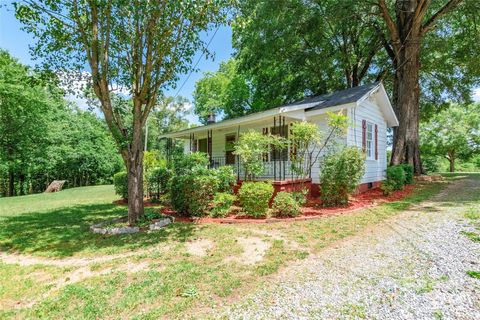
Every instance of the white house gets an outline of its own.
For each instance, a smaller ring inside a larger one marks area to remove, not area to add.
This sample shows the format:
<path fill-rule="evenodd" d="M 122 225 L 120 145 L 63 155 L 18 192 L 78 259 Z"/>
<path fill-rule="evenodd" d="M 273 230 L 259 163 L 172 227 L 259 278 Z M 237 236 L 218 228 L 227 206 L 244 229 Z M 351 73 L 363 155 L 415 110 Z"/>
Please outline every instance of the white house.
<path fill-rule="evenodd" d="M 327 111 L 342 112 L 348 116 L 350 125 L 343 139 L 346 145 L 359 147 L 365 150 L 367 157 L 365 161 L 365 173 L 361 181 L 363 189 L 378 185 L 380 181 L 384 179 L 387 163 L 386 155 L 387 141 L 387 128 L 397 126 L 398 122 L 382 83 L 378 82 L 323 95 L 307 98 L 300 101 L 233 119 L 210 123 L 206 125 L 167 134 L 164 138 L 179 139 L 184 140 L 185 153 L 199 151 L 207 153 L 211 160 L 211 167 L 230 165 L 234 167 L 240 181 L 242 177 L 242 169 L 238 158 L 233 154 L 234 143 L 242 133 L 253 129 L 261 132 L 277 134 L 288 138 L 289 126 L 296 121 L 307 121 L 317 124 L 319 130 L 326 129 L 327 121 Z M 290 151 L 272 152 L 265 157 L 264 164 L 264 174 L 258 179 L 270 179 L 279 184 L 286 184 L 293 175 L 290 171 L 289 159 Z M 311 174 L 311 180 L 313 184 L 319 184 L 319 166 L 313 166 Z"/>

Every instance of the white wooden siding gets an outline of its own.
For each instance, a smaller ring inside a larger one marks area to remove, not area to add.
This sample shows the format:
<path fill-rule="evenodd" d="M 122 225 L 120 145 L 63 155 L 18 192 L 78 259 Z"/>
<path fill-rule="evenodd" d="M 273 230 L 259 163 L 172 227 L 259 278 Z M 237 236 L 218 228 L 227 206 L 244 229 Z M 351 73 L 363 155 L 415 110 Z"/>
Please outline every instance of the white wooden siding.
<path fill-rule="evenodd" d="M 349 115 L 352 123 L 348 129 L 347 138 L 347 144 L 357 146 L 362 149 L 362 121 L 365 120 L 373 124 L 378 126 L 378 133 L 377 137 L 378 141 L 378 160 L 365 160 L 365 174 L 361 182 L 364 183 L 379 181 L 385 179 L 385 173 L 387 161 L 386 157 L 387 135 L 386 136 L 387 125 L 383 115 L 380 109 L 374 100 L 369 99 L 362 102 L 356 107 L 350 108 Z"/>

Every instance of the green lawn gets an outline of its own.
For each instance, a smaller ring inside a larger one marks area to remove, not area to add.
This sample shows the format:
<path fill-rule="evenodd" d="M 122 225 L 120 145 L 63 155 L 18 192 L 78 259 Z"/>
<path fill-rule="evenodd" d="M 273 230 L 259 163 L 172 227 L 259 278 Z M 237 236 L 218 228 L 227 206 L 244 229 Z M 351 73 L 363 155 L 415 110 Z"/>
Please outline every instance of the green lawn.
<path fill-rule="evenodd" d="M 86 187 L 67 190 L 58 193 L 0 199 L 0 252 L 42 259 L 39 263 L 19 265 L 0 263 L 0 318 L 43 318 L 62 319 L 67 317 L 75 319 L 114 318 L 131 318 L 154 319 L 161 317 L 186 318 L 208 313 L 209 308 L 221 306 L 234 300 L 241 300 L 243 294 L 269 280 L 268 276 L 294 260 L 304 258 L 337 240 L 355 233 L 439 192 L 445 183 L 421 184 L 414 194 L 403 200 L 348 214 L 326 217 L 320 220 L 260 225 L 197 225 L 186 223 L 176 223 L 158 232 L 116 236 L 94 235 L 87 230 L 92 223 L 125 215 L 127 208 L 111 204 L 115 197 L 111 186 Z M 266 245 L 265 253 L 256 263 L 246 264 L 242 262 L 244 249 L 240 240 L 245 237 L 259 239 Z M 208 241 L 211 245 L 205 254 L 193 254 L 188 245 Z M 87 265 L 75 266 L 75 260 L 83 257 L 107 258 Z M 73 265 L 52 265 L 47 261 L 58 261 L 59 257 L 71 261 Z M 84 277 L 83 270 L 89 274 Z"/>

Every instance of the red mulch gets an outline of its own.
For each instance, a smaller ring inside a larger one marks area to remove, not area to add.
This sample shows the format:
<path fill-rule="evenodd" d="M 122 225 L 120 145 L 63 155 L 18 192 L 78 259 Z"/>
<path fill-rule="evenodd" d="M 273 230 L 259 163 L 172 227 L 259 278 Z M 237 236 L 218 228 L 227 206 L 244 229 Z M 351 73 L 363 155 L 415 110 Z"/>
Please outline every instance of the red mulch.
<path fill-rule="evenodd" d="M 346 213 L 363 208 L 370 207 L 383 202 L 389 202 L 401 200 L 414 191 L 416 185 L 407 185 L 404 190 L 394 192 L 388 196 L 384 196 L 382 191 L 378 188 L 369 190 L 354 196 L 350 200 L 348 206 L 343 207 L 325 208 L 323 207 L 319 198 L 314 199 L 310 199 L 302 210 L 302 215 L 294 218 L 263 218 L 255 219 L 243 216 L 238 216 L 232 215 L 225 218 L 197 217 L 186 217 L 178 215 L 175 211 L 170 208 L 162 208 L 160 213 L 175 217 L 175 221 L 188 222 L 193 222 L 198 224 L 207 223 L 218 223 L 222 224 L 241 223 L 266 223 L 281 222 L 298 221 L 316 219 L 329 215 Z M 146 207 L 160 205 L 157 203 L 153 203 L 145 200 L 144 205 Z M 113 203 L 120 205 L 126 205 L 128 201 L 122 200 L 118 200 Z"/>

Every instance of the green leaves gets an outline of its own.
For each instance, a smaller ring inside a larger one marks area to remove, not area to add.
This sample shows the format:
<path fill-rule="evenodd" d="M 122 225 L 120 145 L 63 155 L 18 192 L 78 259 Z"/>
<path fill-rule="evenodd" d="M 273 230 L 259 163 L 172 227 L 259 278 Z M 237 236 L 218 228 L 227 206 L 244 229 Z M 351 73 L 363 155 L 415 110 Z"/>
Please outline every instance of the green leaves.
<path fill-rule="evenodd" d="M 201 121 L 205 123 L 210 113 L 222 114 L 226 119 L 240 116 L 253 111 L 251 102 L 252 96 L 251 90 L 246 78 L 241 72 L 238 67 L 238 63 L 235 59 L 231 59 L 226 62 L 221 63 L 218 71 L 205 73 L 201 79 L 196 83 L 194 94 L 195 113 L 199 116 Z"/>
<path fill-rule="evenodd" d="M 480 103 L 468 105 L 452 105 L 448 108 L 438 113 L 431 118 L 429 122 L 423 124 L 420 133 L 422 153 L 428 156 L 439 156 L 447 158 L 452 163 L 458 158 L 466 160 L 478 152 L 480 152 Z"/>
<path fill-rule="evenodd" d="M 254 177 L 262 174 L 264 169 L 263 164 L 263 156 L 269 152 L 271 147 L 280 148 L 280 149 L 285 148 L 286 141 L 279 137 L 272 135 L 265 135 L 259 132 L 252 130 L 244 133 L 240 136 L 239 140 L 235 145 L 235 149 L 234 154 L 240 156 L 242 164 L 245 170 L 245 179 L 254 179 Z"/>

